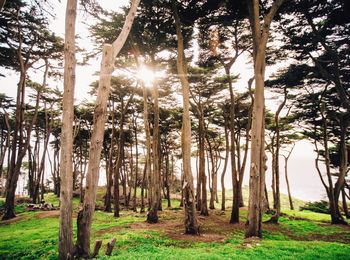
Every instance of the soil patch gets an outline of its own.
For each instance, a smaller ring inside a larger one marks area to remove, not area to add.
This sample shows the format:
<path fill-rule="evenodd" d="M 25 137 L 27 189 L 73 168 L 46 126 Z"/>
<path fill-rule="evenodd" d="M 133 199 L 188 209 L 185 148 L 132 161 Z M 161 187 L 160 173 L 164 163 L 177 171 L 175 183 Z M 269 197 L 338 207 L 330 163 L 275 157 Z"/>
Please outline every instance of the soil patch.
<path fill-rule="evenodd" d="M 55 217 L 59 217 L 60 213 L 60 211 L 58 210 L 54 210 L 50 211 L 41 211 L 35 216 L 40 219 L 44 218 Z"/>

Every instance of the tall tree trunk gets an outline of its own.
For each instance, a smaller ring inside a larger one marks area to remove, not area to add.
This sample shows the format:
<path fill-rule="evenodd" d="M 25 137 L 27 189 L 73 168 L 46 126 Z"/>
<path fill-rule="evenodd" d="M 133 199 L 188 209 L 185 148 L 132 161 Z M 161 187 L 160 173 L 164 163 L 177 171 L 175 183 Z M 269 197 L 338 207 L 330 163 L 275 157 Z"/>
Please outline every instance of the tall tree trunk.
<path fill-rule="evenodd" d="M 349 219 L 350 219 L 350 215 L 346 199 L 345 187 L 344 187 L 341 192 L 342 194 L 342 204 L 344 213 L 346 218 Z"/>
<path fill-rule="evenodd" d="M 108 158 L 108 162 L 107 181 L 105 198 L 104 203 L 105 209 L 103 209 L 107 212 L 112 212 L 111 201 L 112 194 L 113 178 L 113 170 L 114 166 L 113 161 L 114 141 L 115 137 L 115 118 L 114 105 L 114 101 L 112 101 L 112 106 L 111 110 L 112 118 L 111 117 L 112 123 L 112 129 L 110 147 Z"/>
<path fill-rule="evenodd" d="M 98 91 L 94 113 L 93 123 L 94 127 L 92 132 L 89 153 L 89 161 L 88 170 L 86 178 L 86 185 L 83 205 L 81 210 L 79 211 L 77 221 L 78 231 L 76 248 L 77 246 L 77 255 L 88 259 L 90 252 L 90 230 L 92 221 L 92 217 L 95 209 L 96 192 L 98 183 L 100 163 L 102 145 L 101 136 L 103 140 L 103 137 L 106 119 L 107 101 L 109 96 L 110 86 L 110 82 L 113 60 L 113 50 L 111 45 L 105 45 L 103 49 L 103 53 Z"/>
<path fill-rule="evenodd" d="M 264 145 L 264 121 L 265 117 L 264 102 L 264 84 L 266 59 L 266 46 L 269 35 L 269 28 L 273 18 L 278 9 L 284 0 L 274 0 L 270 9 L 263 19 L 263 24 L 261 27 L 259 0 L 250 0 L 248 3 L 249 16 L 250 24 L 253 36 L 253 51 L 254 65 L 255 85 L 254 102 L 252 118 L 252 125 L 251 134 L 252 138 L 251 143 L 251 161 L 250 170 L 249 193 L 248 218 L 248 223 L 245 234 L 246 237 L 262 237 L 262 213 L 263 205 L 262 201 L 265 184 L 265 166 L 266 159 Z"/>
<path fill-rule="evenodd" d="M 152 146 L 153 154 L 153 170 L 150 176 L 150 181 L 149 185 L 150 187 L 150 209 L 147 215 L 147 223 L 158 223 L 158 211 L 160 204 L 161 197 L 160 176 L 160 165 L 159 158 L 160 160 L 159 147 L 159 115 L 158 92 L 158 86 L 154 81 L 152 90 L 152 94 L 154 102 L 154 113 L 153 136 L 153 148 Z"/>
<path fill-rule="evenodd" d="M 124 141 L 125 143 L 124 136 L 124 117 L 123 104 L 121 113 L 120 124 L 118 147 L 118 151 L 116 165 L 113 171 L 114 171 L 114 217 L 119 217 L 120 205 L 120 193 L 119 189 L 120 183 L 120 178 L 121 180 L 120 173 L 123 159 Z"/>
<path fill-rule="evenodd" d="M 225 67 L 225 71 L 228 76 L 229 81 L 230 103 L 230 126 L 229 124 L 230 132 L 230 145 L 231 170 L 233 193 L 233 201 L 231 214 L 230 223 L 239 223 L 239 183 L 237 170 L 236 163 L 236 159 L 235 136 L 235 99 L 233 91 L 232 80 L 230 76 L 230 67 Z"/>
<path fill-rule="evenodd" d="M 61 137 L 60 188 L 60 207 L 59 230 L 59 257 L 61 260 L 73 257 L 73 241 L 72 218 L 72 197 L 73 189 L 72 185 L 73 175 L 72 169 L 73 143 L 73 134 L 74 108 L 75 69 L 76 64 L 75 53 L 75 28 L 77 4 L 77 0 L 68 0 L 66 10 L 65 39 L 65 50 L 64 54 L 65 59 L 64 72 L 64 84 L 63 103 Z"/>
<path fill-rule="evenodd" d="M 276 138 L 276 144 L 274 156 L 275 165 L 275 171 L 274 169 L 275 177 L 276 199 L 275 204 L 276 210 L 275 214 L 271 217 L 270 222 L 277 223 L 281 212 L 280 193 L 280 181 L 279 166 L 280 136 L 280 132 L 279 117 L 282 110 L 286 103 L 287 99 L 287 90 L 285 86 L 284 91 L 284 97 L 283 101 L 279 106 L 275 114 L 275 118 Z"/>
<path fill-rule="evenodd" d="M 284 168 L 285 170 L 285 178 L 287 186 L 288 195 L 290 207 L 291 210 L 294 210 L 294 207 L 291 193 L 290 188 L 289 180 L 288 175 L 288 161 L 293 150 L 295 146 L 295 143 L 293 143 L 293 145 L 287 156 L 284 156 L 285 162 Z"/>
<path fill-rule="evenodd" d="M 227 169 L 229 154 L 230 149 L 229 138 L 229 133 L 227 125 L 225 123 L 225 142 L 226 146 L 225 151 L 225 160 L 223 170 L 221 176 L 222 197 L 221 210 L 223 211 L 225 211 L 225 174 Z"/>
<path fill-rule="evenodd" d="M 248 120 L 246 128 L 245 139 L 245 143 L 243 159 L 239 174 L 239 179 L 240 199 L 240 206 L 243 207 L 244 205 L 243 194 L 242 187 L 245 170 L 247 161 L 249 148 L 250 134 L 252 119 L 252 114 L 254 102 L 254 99 L 251 87 L 254 79 L 254 77 L 253 77 L 248 80 L 248 84 L 249 94 L 251 98 L 251 103 L 248 114 Z"/>
<path fill-rule="evenodd" d="M 147 163 L 148 163 L 146 159 L 146 161 L 144 167 L 142 180 L 141 193 L 141 206 L 140 213 L 146 212 L 145 211 L 145 204 L 144 200 L 145 198 L 144 194 L 146 183 L 147 175 L 146 171 L 147 173 L 147 166 L 148 168 Z"/>
<path fill-rule="evenodd" d="M 208 211 L 207 200 L 207 189 L 205 169 L 205 125 L 204 118 L 203 109 L 201 104 L 199 104 L 200 119 L 199 122 L 199 177 L 201 185 L 201 203 L 200 214 L 204 216 L 208 216 L 209 215 Z"/>
<path fill-rule="evenodd" d="M 134 120 L 134 128 L 135 146 L 136 153 L 135 158 L 136 162 L 135 163 L 135 177 L 134 186 L 133 203 L 133 209 L 136 213 L 137 211 L 137 191 L 138 173 L 139 172 L 138 165 L 138 144 L 137 127 L 137 117 L 135 117 Z"/>
<path fill-rule="evenodd" d="M 182 87 L 183 101 L 183 114 L 182 137 L 183 170 L 184 179 L 183 190 L 185 214 L 185 233 L 190 234 L 199 235 L 199 226 L 197 220 L 195 209 L 193 178 L 191 171 L 191 130 L 189 92 L 189 83 L 187 77 L 187 67 L 184 54 L 184 45 L 183 38 L 181 30 L 181 23 L 177 12 L 177 8 L 174 3 L 173 8 L 176 28 L 177 40 L 178 53 L 177 54 L 177 69 L 178 75 L 180 79 Z"/>
<path fill-rule="evenodd" d="M 79 211 L 77 221 L 78 230 L 77 241 L 77 252 L 79 257 L 89 257 L 90 253 L 90 232 L 93 214 L 95 209 L 96 192 L 98 183 L 99 171 L 99 166 L 103 141 L 104 129 L 106 121 L 107 102 L 108 100 L 111 82 L 110 81 L 113 68 L 114 60 L 123 46 L 130 31 L 136 12 L 140 0 L 133 0 L 132 4 L 121 32 L 116 40 L 110 45 L 105 43 L 103 50 L 103 55 L 99 83 L 98 93 L 96 101 L 94 117 L 93 122 L 94 122 L 93 131 L 91 137 L 91 142 L 89 156 L 89 162 L 88 171 L 86 179 L 86 189 L 84 199 L 83 208 Z M 116 180 L 114 185 L 118 185 L 118 180 Z"/>

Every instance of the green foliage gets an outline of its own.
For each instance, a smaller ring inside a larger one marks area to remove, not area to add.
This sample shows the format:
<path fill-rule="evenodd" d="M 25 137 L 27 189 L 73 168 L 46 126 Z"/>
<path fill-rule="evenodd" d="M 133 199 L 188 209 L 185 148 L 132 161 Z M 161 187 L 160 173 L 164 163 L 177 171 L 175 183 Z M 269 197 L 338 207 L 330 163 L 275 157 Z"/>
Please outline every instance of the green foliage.
<path fill-rule="evenodd" d="M 329 213 L 329 211 L 328 202 L 323 200 L 320 201 L 310 202 L 309 202 L 304 205 L 305 206 L 300 207 L 300 209 L 301 211 L 306 210 L 313 211 L 311 212 L 324 213 Z"/>

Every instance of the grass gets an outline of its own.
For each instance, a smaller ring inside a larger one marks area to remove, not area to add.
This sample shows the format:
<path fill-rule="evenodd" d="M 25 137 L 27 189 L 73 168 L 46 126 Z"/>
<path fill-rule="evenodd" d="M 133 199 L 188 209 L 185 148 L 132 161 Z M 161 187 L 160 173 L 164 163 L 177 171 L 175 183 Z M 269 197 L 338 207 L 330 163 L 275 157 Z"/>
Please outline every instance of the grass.
<path fill-rule="evenodd" d="M 288 195 L 281 193 L 280 196 L 281 204 L 281 208 L 284 209 L 289 209 L 289 200 Z M 249 191 L 249 187 L 247 186 L 243 186 L 242 188 L 243 198 L 245 205 L 248 205 Z M 226 193 L 226 205 L 232 206 L 232 198 L 233 190 L 227 190 Z M 306 202 L 299 199 L 293 198 L 293 204 L 295 209 L 299 209 L 301 207 L 299 206 L 304 206 Z M 268 196 L 270 204 L 270 206 L 273 200 L 273 196 L 272 191 L 268 191 Z M 220 208 L 221 208 L 221 202 L 215 204 L 215 207 Z M 218 196 L 220 202 L 221 200 L 221 191 L 218 191 Z"/>
<path fill-rule="evenodd" d="M 166 209 L 167 203 L 164 199 L 163 204 L 164 210 L 159 213 L 160 223 L 155 225 L 145 224 L 146 214 L 136 213 L 129 211 L 121 211 L 121 217 L 116 219 L 113 214 L 100 211 L 95 211 L 92 229 L 91 242 L 100 239 L 104 242 L 98 259 L 234 259 L 350 259 L 350 228 L 336 225 L 329 225 L 329 215 L 304 211 L 302 212 L 284 209 L 283 212 L 288 214 L 281 216 L 279 225 L 263 224 L 263 240 L 244 240 L 244 224 L 247 214 L 246 209 L 241 208 L 240 214 L 242 223 L 233 225 L 228 224 L 230 216 L 229 208 L 224 214 L 218 210 L 212 210 L 209 217 L 199 217 L 202 235 L 198 237 L 190 237 L 183 234 L 183 213 L 179 206 L 179 200 L 172 200 L 172 209 Z M 51 212 L 25 212 L 18 214 L 17 220 L 9 223 L 0 223 L 0 259 L 57 259 L 58 222 L 58 211 Z M 103 256 L 107 242 L 114 236 L 117 241 L 111 257 Z M 44 197 L 46 202 L 58 205 L 58 198 L 51 194 Z M 74 204 L 76 212 L 79 200 L 75 198 Z M 76 218 L 73 222 L 74 235 L 76 233 Z M 269 219 L 270 215 L 264 215 L 264 220 Z"/>

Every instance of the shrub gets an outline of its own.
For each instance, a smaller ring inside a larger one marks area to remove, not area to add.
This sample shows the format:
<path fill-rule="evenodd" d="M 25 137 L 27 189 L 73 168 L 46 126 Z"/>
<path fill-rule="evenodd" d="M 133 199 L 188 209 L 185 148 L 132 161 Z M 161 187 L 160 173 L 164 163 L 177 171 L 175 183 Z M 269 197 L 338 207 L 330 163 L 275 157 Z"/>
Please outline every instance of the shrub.
<path fill-rule="evenodd" d="M 329 213 L 329 209 L 328 202 L 323 200 L 320 201 L 310 202 L 309 202 L 305 204 L 306 205 L 300 207 L 300 211 L 307 210 L 314 212 L 320 213 L 324 213 L 328 214 Z"/>

